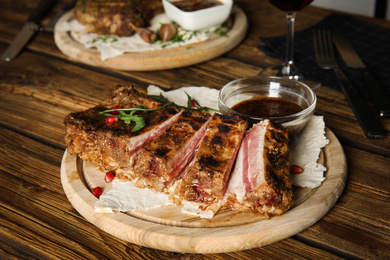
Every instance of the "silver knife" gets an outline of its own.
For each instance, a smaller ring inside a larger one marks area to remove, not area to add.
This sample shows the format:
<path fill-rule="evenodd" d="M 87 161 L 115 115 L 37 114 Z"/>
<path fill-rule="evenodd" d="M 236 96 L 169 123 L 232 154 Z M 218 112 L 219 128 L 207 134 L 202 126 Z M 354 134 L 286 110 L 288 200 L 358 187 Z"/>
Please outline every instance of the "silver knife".
<path fill-rule="evenodd" d="M 2 57 L 4 60 L 9 61 L 18 55 L 19 52 L 21 51 L 31 38 L 39 29 L 38 22 L 51 8 L 56 2 L 56 0 L 42 0 L 36 9 L 34 10 L 21 30 L 3 54 Z"/>
<path fill-rule="evenodd" d="M 353 47 L 345 36 L 341 34 L 335 33 L 333 35 L 333 40 L 337 49 L 344 61 L 348 67 L 352 67 L 358 69 L 361 74 L 363 78 L 372 102 L 375 108 L 381 117 L 390 117 L 390 97 L 385 91 L 369 70 L 365 65 L 358 55 Z"/>

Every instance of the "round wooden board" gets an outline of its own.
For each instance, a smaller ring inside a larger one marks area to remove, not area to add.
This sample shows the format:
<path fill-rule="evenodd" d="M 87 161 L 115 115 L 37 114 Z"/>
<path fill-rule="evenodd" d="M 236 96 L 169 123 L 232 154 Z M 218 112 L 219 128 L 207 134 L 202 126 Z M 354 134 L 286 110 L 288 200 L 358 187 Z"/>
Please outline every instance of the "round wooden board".
<path fill-rule="evenodd" d="M 86 174 L 85 171 L 89 171 L 88 167 L 84 168 L 79 159 L 65 151 L 61 167 L 61 180 L 65 193 L 75 209 L 84 217 L 99 228 L 112 235 L 129 242 L 144 246 L 162 250 L 187 253 L 219 253 L 243 250 L 266 245 L 282 240 L 298 233 L 312 225 L 324 216 L 333 206 L 342 192 L 345 184 L 347 173 L 346 159 L 342 147 L 334 134 L 326 127 L 326 135 L 330 142 L 323 150 L 323 164 L 327 167 L 326 178 L 318 188 L 312 189 L 308 188 L 297 189 L 294 195 L 296 200 L 294 206 L 283 215 L 267 219 L 248 213 L 235 213 L 229 210 L 220 211 L 212 220 L 205 220 L 180 213 L 180 207 L 168 207 L 157 210 L 134 212 L 130 215 L 125 213 L 95 213 L 94 206 L 97 200 L 91 193 L 88 187 L 88 182 L 98 185 L 104 185 L 103 175 L 97 179 L 91 175 Z"/>
<path fill-rule="evenodd" d="M 58 29 L 58 25 L 66 21 L 74 19 L 73 11 L 66 12 L 58 21 L 54 30 L 54 39 L 57 46 L 64 54 L 75 60 L 94 66 L 102 67 L 119 70 L 132 71 L 147 71 L 169 69 L 187 66 L 206 61 L 219 56 L 229 51 L 239 44 L 244 38 L 246 34 L 248 26 L 247 18 L 242 10 L 235 6 L 232 9 L 233 25 L 232 29 L 227 33 L 227 37 L 213 35 L 207 40 L 203 42 L 174 48 L 169 48 L 151 51 L 126 53 L 103 61 L 100 57 L 100 52 L 95 49 L 89 49 L 85 47 L 71 36 L 69 32 L 65 32 Z"/>

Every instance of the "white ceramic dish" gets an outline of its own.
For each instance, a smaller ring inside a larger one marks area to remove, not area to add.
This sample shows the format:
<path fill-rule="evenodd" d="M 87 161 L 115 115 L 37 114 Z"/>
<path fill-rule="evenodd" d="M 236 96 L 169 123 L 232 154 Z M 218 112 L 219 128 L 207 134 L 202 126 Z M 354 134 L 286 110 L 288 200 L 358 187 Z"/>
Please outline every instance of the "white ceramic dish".
<path fill-rule="evenodd" d="M 233 4 L 233 0 L 218 0 L 223 4 L 221 5 L 212 7 L 195 11 L 186 12 L 178 8 L 170 2 L 179 1 L 177 0 L 163 0 L 163 4 L 165 12 L 172 20 L 179 24 L 182 28 L 195 31 L 200 30 L 216 25 L 220 24 L 227 20 L 230 14 Z"/>

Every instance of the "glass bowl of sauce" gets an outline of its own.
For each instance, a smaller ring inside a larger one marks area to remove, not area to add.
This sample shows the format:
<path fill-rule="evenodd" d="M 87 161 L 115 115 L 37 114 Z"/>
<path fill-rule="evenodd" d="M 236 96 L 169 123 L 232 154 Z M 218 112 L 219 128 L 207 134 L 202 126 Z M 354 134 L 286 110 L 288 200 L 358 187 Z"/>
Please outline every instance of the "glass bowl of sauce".
<path fill-rule="evenodd" d="M 177 23 L 183 28 L 187 30 L 197 31 L 221 24 L 227 20 L 231 12 L 233 0 L 163 0 L 163 5 L 166 15 L 171 19 Z"/>
<path fill-rule="evenodd" d="M 219 92 L 219 109 L 222 114 L 237 115 L 247 120 L 251 125 L 261 120 L 268 119 L 273 122 L 281 125 L 292 133 L 296 133 L 302 130 L 309 119 L 314 113 L 317 101 L 317 97 L 311 88 L 305 84 L 299 81 L 275 77 L 255 76 L 235 80 L 225 85 Z"/>

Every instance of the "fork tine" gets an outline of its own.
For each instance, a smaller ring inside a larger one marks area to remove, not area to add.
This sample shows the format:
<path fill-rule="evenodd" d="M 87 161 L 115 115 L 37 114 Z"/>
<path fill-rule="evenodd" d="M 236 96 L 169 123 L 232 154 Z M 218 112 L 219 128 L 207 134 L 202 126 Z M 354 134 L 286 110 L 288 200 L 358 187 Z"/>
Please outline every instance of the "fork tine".
<path fill-rule="evenodd" d="M 325 31 L 323 31 L 323 41 L 326 48 L 326 53 L 327 57 L 331 58 L 334 57 L 334 53 L 333 46 L 331 39 L 331 35 L 329 30 Z"/>
<path fill-rule="evenodd" d="M 334 53 L 332 41 L 331 34 L 329 30 L 319 30 L 313 32 L 313 39 L 314 43 L 315 57 L 319 66 L 326 69 L 331 68 L 337 65 Z"/>
<path fill-rule="evenodd" d="M 314 46 L 315 52 L 316 57 L 319 58 L 328 57 L 327 43 L 323 40 L 325 39 L 327 39 L 323 36 L 324 32 L 320 30 L 318 31 L 313 31 Z"/>
<path fill-rule="evenodd" d="M 319 56 L 322 57 L 328 57 L 328 50 L 327 45 L 325 32 L 321 30 L 317 31 L 317 51 Z"/>
<path fill-rule="evenodd" d="M 319 31 L 319 36 L 321 52 L 322 56 L 327 57 L 328 57 L 328 51 L 327 44 L 325 36 L 326 38 L 326 36 L 324 32 L 325 31 Z"/>
<path fill-rule="evenodd" d="M 313 30 L 313 35 L 314 49 L 316 58 L 318 59 L 319 54 L 318 43 L 317 34 L 316 36 L 317 32 L 316 30 Z"/>

